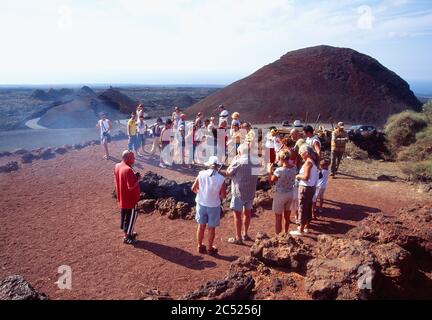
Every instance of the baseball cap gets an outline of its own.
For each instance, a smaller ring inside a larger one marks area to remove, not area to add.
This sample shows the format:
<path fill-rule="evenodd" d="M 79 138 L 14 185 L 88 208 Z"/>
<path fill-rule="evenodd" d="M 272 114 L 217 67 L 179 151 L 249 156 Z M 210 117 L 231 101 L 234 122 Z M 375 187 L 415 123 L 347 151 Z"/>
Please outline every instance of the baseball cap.
<path fill-rule="evenodd" d="M 217 157 L 218 156 L 210 156 L 207 162 L 203 163 L 207 166 L 218 165 L 220 165 L 220 163 Z"/>
<path fill-rule="evenodd" d="M 338 122 L 337 126 L 340 128 L 344 128 L 344 123 L 342 122 Z"/>

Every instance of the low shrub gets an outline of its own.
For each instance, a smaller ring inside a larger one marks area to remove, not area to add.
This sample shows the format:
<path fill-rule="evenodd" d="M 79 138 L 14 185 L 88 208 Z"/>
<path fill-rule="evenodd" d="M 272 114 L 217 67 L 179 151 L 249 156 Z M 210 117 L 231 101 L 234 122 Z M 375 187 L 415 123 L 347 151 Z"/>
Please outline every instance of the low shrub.
<path fill-rule="evenodd" d="M 348 142 L 346 146 L 346 148 L 345 152 L 346 156 L 356 159 L 364 160 L 368 159 L 368 152 L 358 147 L 352 142 Z"/>
<path fill-rule="evenodd" d="M 432 158 L 432 126 L 430 125 L 424 130 L 416 134 L 416 141 L 412 144 L 407 147 L 402 148 L 397 155 L 397 159 L 403 161 L 423 161 Z"/>
<path fill-rule="evenodd" d="M 405 111 L 389 117 L 384 129 L 390 149 L 395 151 L 400 149 L 401 147 L 408 146 L 416 141 L 416 134 L 427 126 L 425 119 L 426 118 L 424 114 L 411 111 Z"/>

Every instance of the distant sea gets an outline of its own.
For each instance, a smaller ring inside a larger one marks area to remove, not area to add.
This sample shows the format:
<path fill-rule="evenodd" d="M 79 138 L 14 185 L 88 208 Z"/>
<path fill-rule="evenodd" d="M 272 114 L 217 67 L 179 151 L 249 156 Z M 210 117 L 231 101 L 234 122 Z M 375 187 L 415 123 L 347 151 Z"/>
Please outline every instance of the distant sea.
<path fill-rule="evenodd" d="M 411 90 L 418 96 L 425 97 L 432 97 L 432 81 L 421 81 L 411 80 L 413 81 L 408 81 L 408 82 L 410 85 Z"/>

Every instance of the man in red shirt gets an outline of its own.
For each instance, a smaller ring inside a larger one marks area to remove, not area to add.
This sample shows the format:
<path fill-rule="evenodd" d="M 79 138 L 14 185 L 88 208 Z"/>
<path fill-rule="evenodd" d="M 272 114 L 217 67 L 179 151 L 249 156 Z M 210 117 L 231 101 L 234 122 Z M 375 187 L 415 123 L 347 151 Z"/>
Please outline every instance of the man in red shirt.
<path fill-rule="evenodd" d="M 136 238 L 137 234 L 133 232 L 134 226 L 137 216 L 137 204 L 140 198 L 140 189 L 139 180 L 140 176 L 139 173 L 135 173 L 131 167 L 135 161 L 134 152 L 125 150 L 122 155 L 123 161 L 115 165 L 114 173 L 115 177 L 115 183 L 117 198 L 121 212 L 121 229 L 123 230 L 125 235 L 124 239 L 124 243 L 128 244 L 132 244 L 136 243 Z"/>

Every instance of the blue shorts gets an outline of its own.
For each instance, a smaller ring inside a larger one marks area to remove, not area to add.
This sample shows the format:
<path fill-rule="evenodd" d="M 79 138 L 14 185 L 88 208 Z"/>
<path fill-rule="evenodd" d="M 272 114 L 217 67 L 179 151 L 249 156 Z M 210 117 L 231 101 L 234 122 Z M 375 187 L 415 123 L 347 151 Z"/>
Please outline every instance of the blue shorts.
<path fill-rule="evenodd" d="M 251 210 L 253 205 L 253 201 L 252 200 L 248 201 L 244 201 L 240 198 L 232 196 L 234 197 L 231 198 L 230 207 L 231 209 L 235 211 L 239 212 L 243 211 L 243 208 L 247 210 Z"/>
<path fill-rule="evenodd" d="M 209 207 L 201 205 L 197 203 L 196 208 L 196 213 L 195 220 L 200 224 L 207 224 L 209 228 L 214 228 L 219 226 L 220 224 L 220 218 L 221 210 L 220 206 L 216 207 Z"/>

